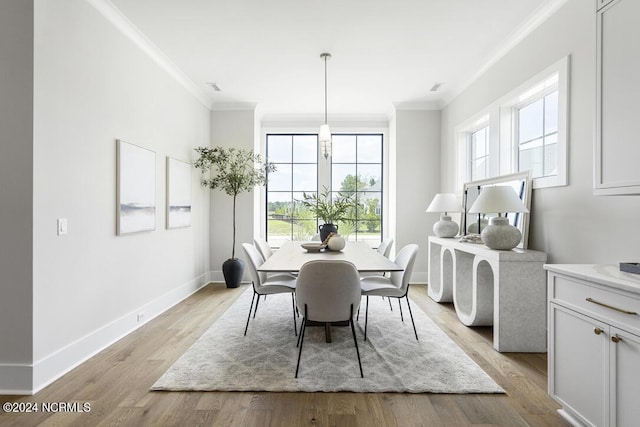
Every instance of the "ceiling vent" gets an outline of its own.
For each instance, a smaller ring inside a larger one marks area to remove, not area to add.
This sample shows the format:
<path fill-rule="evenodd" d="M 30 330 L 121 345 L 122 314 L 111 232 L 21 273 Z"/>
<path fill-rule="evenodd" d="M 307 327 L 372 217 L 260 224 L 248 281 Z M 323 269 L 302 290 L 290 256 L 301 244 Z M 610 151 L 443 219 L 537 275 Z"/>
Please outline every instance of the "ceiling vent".
<path fill-rule="evenodd" d="M 207 84 L 211 87 L 212 87 L 214 91 L 219 92 L 221 91 L 220 87 L 214 82 L 208 82 Z"/>
<path fill-rule="evenodd" d="M 430 91 L 432 92 L 436 92 L 444 83 L 436 83 L 431 87 Z"/>

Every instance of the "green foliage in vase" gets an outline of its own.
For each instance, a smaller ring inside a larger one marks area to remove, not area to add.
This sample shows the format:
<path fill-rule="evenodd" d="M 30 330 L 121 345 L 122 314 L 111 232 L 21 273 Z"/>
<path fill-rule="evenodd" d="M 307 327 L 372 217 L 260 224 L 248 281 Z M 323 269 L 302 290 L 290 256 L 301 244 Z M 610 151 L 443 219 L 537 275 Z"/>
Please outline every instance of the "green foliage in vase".
<path fill-rule="evenodd" d="M 304 200 L 300 202 L 311 211 L 316 217 L 321 219 L 328 224 L 330 223 L 335 224 L 339 221 L 345 221 L 349 220 L 348 215 L 350 211 L 354 206 L 353 194 L 338 193 L 336 198 L 332 200 L 328 189 L 325 186 L 319 197 L 315 192 L 311 194 L 303 193 Z"/>

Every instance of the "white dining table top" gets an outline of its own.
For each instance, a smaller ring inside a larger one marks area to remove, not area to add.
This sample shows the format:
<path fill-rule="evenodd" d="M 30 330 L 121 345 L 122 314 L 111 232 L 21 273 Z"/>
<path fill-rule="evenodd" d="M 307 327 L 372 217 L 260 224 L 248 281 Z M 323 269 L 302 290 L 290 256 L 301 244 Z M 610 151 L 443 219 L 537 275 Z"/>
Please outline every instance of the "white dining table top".
<path fill-rule="evenodd" d="M 259 267 L 257 271 L 266 272 L 298 272 L 304 263 L 313 260 L 345 260 L 353 263 L 359 272 L 369 272 L 402 271 L 396 264 L 373 249 L 367 244 L 363 242 L 359 242 L 349 241 L 343 250 L 338 252 L 324 250 L 320 252 L 309 252 L 300 245 L 307 242 L 295 242 L 287 242 Z"/>

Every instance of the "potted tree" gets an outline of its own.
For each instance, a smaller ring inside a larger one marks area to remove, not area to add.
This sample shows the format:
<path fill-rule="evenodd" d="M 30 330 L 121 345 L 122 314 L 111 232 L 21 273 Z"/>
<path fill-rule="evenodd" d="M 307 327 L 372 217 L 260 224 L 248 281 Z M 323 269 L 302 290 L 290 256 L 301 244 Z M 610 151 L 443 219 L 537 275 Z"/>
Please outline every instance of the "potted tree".
<path fill-rule="evenodd" d="M 307 194 L 303 193 L 304 200 L 300 202 L 325 223 L 319 226 L 320 238 L 324 242 L 331 232 L 337 233 L 338 229 L 337 222 L 348 220 L 347 216 L 351 208 L 355 207 L 352 199 L 352 195 L 340 192 L 334 200 L 331 199 L 328 189 L 325 186 L 319 197 L 316 193 Z"/>
<path fill-rule="evenodd" d="M 198 158 L 194 163 L 194 167 L 201 170 L 202 174 L 210 172 L 209 178 L 203 179 L 202 185 L 211 189 L 219 189 L 233 197 L 233 233 L 231 258 L 227 259 L 221 266 L 227 287 L 238 287 L 243 276 L 244 265 L 241 259 L 235 257 L 236 235 L 236 199 L 239 194 L 250 191 L 256 186 L 266 185 L 268 173 L 275 171 L 275 166 L 271 163 L 263 161 L 262 157 L 251 150 L 219 147 L 212 148 L 208 147 L 199 147 L 194 150 L 198 153 Z"/>

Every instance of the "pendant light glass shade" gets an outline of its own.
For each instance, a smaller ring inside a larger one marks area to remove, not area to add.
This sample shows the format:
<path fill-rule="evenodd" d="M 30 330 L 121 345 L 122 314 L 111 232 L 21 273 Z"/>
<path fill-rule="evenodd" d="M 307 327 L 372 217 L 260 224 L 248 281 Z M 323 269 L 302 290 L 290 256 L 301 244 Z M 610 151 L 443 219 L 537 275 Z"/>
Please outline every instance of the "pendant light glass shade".
<path fill-rule="evenodd" d="M 327 109 L 327 60 L 331 58 L 331 55 L 328 53 L 323 53 L 319 56 L 324 60 L 324 94 L 325 118 L 324 123 L 320 127 L 319 136 L 319 140 L 321 153 L 325 159 L 328 159 L 331 155 L 332 148 L 331 133 L 328 123 L 327 116 L 328 116 Z"/>

